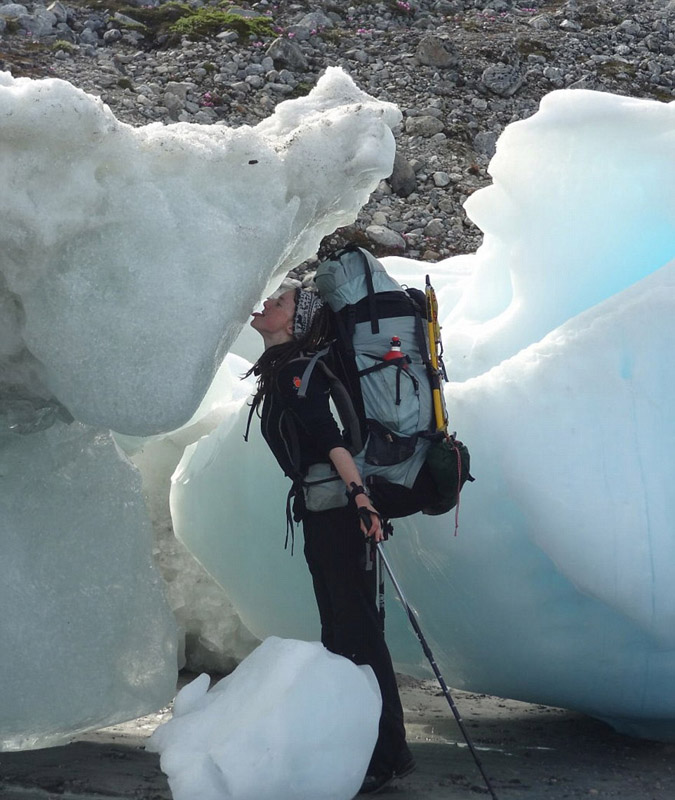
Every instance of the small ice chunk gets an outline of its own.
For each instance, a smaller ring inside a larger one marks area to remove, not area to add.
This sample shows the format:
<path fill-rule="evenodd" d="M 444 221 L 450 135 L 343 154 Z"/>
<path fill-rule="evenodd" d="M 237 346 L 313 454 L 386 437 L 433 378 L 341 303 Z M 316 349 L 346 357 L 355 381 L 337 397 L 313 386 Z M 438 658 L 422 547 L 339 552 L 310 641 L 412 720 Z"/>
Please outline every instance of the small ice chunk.
<path fill-rule="evenodd" d="M 357 666 L 347 659 L 329 652 L 319 643 L 269 637 L 232 672 L 205 693 L 208 677 L 205 673 L 182 689 L 176 699 L 173 719 L 158 728 L 149 740 L 148 749 L 161 753 L 161 768 L 167 775 L 174 800 L 350 800 L 357 792 L 363 779 L 378 735 L 381 696 L 371 667 Z"/>

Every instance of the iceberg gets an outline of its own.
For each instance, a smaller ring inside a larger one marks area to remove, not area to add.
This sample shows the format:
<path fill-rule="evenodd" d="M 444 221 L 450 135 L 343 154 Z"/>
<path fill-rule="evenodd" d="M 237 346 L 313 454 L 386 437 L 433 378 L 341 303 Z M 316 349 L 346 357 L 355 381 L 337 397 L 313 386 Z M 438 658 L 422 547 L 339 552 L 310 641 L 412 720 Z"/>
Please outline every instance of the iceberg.
<path fill-rule="evenodd" d="M 156 123 L 136 128 L 118 121 L 100 100 L 59 79 L 31 80 L 0 73 L 0 181 L 13 189 L 0 195 L 0 269 L 3 304 L 10 308 L 2 362 L 13 362 L 14 379 L 40 396 L 54 397 L 80 422 L 140 437 L 177 429 L 193 415 L 236 336 L 270 283 L 313 254 L 322 238 L 353 219 L 381 178 L 390 173 L 395 147 L 391 128 L 399 122 L 400 111 L 361 92 L 343 71 L 331 67 L 309 96 L 280 104 L 272 116 L 255 127 Z"/>
<path fill-rule="evenodd" d="M 74 733 L 133 718 L 165 705 L 175 691 L 178 633 L 152 553 L 152 531 L 144 497 L 154 492 L 181 439 L 178 433 L 163 446 L 156 437 L 180 428 L 193 417 L 221 362 L 255 304 L 291 268 L 316 251 L 323 236 L 352 221 L 379 181 L 391 172 L 399 110 L 365 95 L 340 69 L 329 69 L 309 96 L 280 104 L 272 116 L 253 128 L 178 124 L 135 127 L 121 123 L 100 100 L 59 79 L 31 80 L 0 73 L 0 367 L 0 629 L 3 684 L 0 693 L 0 749 L 43 747 L 65 742 Z M 183 587 L 175 582 L 169 597 L 181 625 L 190 625 L 213 665 L 222 666 L 230 657 L 215 650 L 227 646 L 236 657 L 245 656 L 255 640 L 243 632 L 231 607 L 220 607 L 212 582 L 196 601 L 186 584 L 198 574 L 174 554 L 161 560 L 168 573 L 182 571 Z M 138 451 L 140 437 L 157 445 L 154 464 L 141 477 L 119 446 Z M 220 620 L 193 620 L 196 605 L 221 614 Z M 161 501 L 151 506 L 156 527 L 167 526 Z"/>
<path fill-rule="evenodd" d="M 257 433 L 243 443 L 249 382 L 239 380 L 253 354 L 244 321 L 263 295 L 276 287 L 288 269 L 315 253 L 322 237 L 351 220 L 392 166 L 398 110 L 361 92 L 341 70 L 330 69 L 308 97 L 284 103 L 255 129 L 181 124 L 135 128 L 120 123 L 100 101 L 61 81 L 0 78 L 0 177 L 7 190 L 0 197 L 0 583 L 3 684 L 0 748 L 37 747 L 63 742 L 70 734 L 146 713 L 168 702 L 175 686 L 177 633 L 152 556 L 151 528 L 143 494 L 154 491 L 153 521 L 169 530 L 162 485 L 184 449 L 171 486 L 170 508 L 177 536 L 225 590 L 245 626 L 258 638 L 316 639 L 319 632 L 309 576 L 299 552 L 293 559 L 284 551 L 286 483 Z M 471 196 L 466 210 L 486 234 L 478 252 L 433 265 L 393 259 L 386 266 L 403 282 L 420 285 L 429 271 L 441 303 L 451 425 L 471 449 L 477 481 L 464 489 L 457 537 L 451 517 L 399 521 L 386 550 L 448 682 L 456 687 L 581 710 L 636 736 L 675 740 L 675 696 L 673 504 L 672 332 L 675 259 L 675 105 L 577 90 L 548 94 L 536 115 L 506 128 L 490 168 L 494 185 Z M 399 670 L 420 673 L 425 662 L 401 609 L 392 603 L 387 632 Z M 231 630 L 238 654 L 250 646 L 227 607 L 220 626 L 204 627 L 205 647 L 214 651 Z M 196 574 L 175 562 L 172 603 L 186 621 L 195 600 L 181 584 Z M 210 384 L 218 396 L 198 406 Z M 142 472 L 145 483 L 120 448 L 121 443 Z M 214 601 L 202 613 L 218 615 Z"/>
<path fill-rule="evenodd" d="M 152 531 L 142 495 L 139 474 L 120 453 L 111 436 L 78 423 L 58 423 L 27 436 L 0 436 L 0 538 L 1 558 L 0 605 L 2 609 L 0 663 L 3 682 L 0 703 L 0 750 L 12 750 L 63 744 L 69 735 L 140 716 L 167 703 L 175 689 L 176 641 L 175 622 L 165 602 L 160 575 L 153 562 L 151 549 Z"/>
<path fill-rule="evenodd" d="M 675 505 L 669 483 L 674 471 L 675 427 L 671 410 L 675 380 L 670 344 L 675 297 L 675 105 L 579 90 L 548 94 L 536 114 L 505 129 L 490 167 L 494 185 L 473 194 L 465 208 L 486 234 L 478 252 L 433 265 L 393 259 L 386 262 L 393 275 L 414 286 L 430 273 L 440 299 L 446 361 L 452 381 L 445 390 L 453 428 L 470 447 L 475 482 L 462 491 L 459 536 L 450 517 L 413 517 L 396 523 L 394 536 L 386 545 L 391 563 L 420 619 L 447 682 L 459 688 L 581 710 L 633 735 L 675 741 L 675 625 L 675 556 L 672 533 Z M 310 582 L 302 557 L 291 558 L 283 549 L 285 483 L 259 435 L 244 445 L 245 403 L 233 408 L 213 433 L 188 448 L 173 478 L 171 504 L 176 534 L 225 587 L 252 633 L 315 639 L 317 628 Z M 414 673 L 424 668 L 424 659 L 402 613 L 388 614 L 388 636 L 398 668 Z"/>

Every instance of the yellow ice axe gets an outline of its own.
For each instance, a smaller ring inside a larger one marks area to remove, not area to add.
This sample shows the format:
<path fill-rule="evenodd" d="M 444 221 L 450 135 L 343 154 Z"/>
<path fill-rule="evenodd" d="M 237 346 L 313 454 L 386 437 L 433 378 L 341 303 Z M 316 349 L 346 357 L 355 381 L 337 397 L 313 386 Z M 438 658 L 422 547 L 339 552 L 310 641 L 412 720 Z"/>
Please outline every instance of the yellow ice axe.
<path fill-rule="evenodd" d="M 429 348 L 430 352 L 430 361 L 432 369 L 431 381 L 433 406 L 437 432 L 443 432 L 447 437 L 448 433 L 448 418 L 444 395 L 442 390 L 441 379 L 448 381 L 442 357 L 443 349 L 441 337 L 441 329 L 438 319 L 438 306 L 435 291 L 431 285 L 429 275 L 426 275 L 425 295 L 426 301 Z"/>

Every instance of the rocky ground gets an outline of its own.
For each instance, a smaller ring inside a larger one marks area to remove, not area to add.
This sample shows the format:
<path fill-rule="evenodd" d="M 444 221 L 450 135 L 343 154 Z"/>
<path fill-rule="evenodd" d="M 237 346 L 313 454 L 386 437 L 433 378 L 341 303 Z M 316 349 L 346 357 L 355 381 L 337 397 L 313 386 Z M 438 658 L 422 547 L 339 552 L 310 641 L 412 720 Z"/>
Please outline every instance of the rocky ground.
<path fill-rule="evenodd" d="M 498 137 L 507 124 L 535 113 L 542 95 L 559 88 L 586 88 L 668 102 L 675 99 L 675 0 L 385 0 L 381 2 L 308 0 L 232 4 L 191 0 L 186 4 L 156 0 L 57 0 L 48 6 L 29 0 L 22 4 L 0 1 L 0 67 L 18 76 L 63 78 L 103 99 L 120 119 L 133 124 L 180 121 L 232 125 L 254 124 L 268 115 L 279 101 L 307 93 L 327 65 L 341 65 L 369 94 L 397 103 L 405 116 L 397 133 L 398 155 L 393 176 L 382 183 L 353 226 L 337 232 L 328 245 L 350 239 L 368 243 L 378 254 L 399 253 L 429 261 L 477 249 L 482 235 L 463 212 L 462 203 L 472 192 L 489 182 L 487 168 Z"/>
<path fill-rule="evenodd" d="M 453 690 L 452 696 L 496 797 L 500 800 L 671 800 L 675 795 L 675 745 L 629 739 L 613 732 L 602 723 L 571 711 Z M 172 800 L 166 777 L 160 772 L 158 755 L 144 751 L 144 743 L 157 725 L 171 717 L 169 708 L 146 717 L 85 735 L 68 745 L 39 751 L 0 753 L 0 796 L 5 800 Z M 389 786 L 380 796 L 392 800 L 470 800 L 490 795 L 436 681 L 419 681 L 401 676 L 400 683 L 409 742 L 418 765 L 416 773 Z M 181 676 L 181 683 L 195 676 Z"/>

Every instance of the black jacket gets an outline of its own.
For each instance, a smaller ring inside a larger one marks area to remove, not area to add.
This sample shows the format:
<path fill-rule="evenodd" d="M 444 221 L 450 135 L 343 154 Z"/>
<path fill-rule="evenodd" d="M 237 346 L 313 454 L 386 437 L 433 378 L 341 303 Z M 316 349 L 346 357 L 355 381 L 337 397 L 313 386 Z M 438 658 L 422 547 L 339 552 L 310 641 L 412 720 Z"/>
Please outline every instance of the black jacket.
<path fill-rule="evenodd" d="M 330 397 L 328 380 L 321 370 L 313 370 L 305 397 L 299 399 L 298 390 L 307 362 L 301 360 L 287 365 L 280 371 L 274 389 L 265 396 L 261 417 L 262 434 L 285 474 L 295 482 L 305 475 L 308 467 L 314 463 L 329 462 L 328 452 L 333 448 L 345 446 L 344 440 L 329 405 Z"/>

